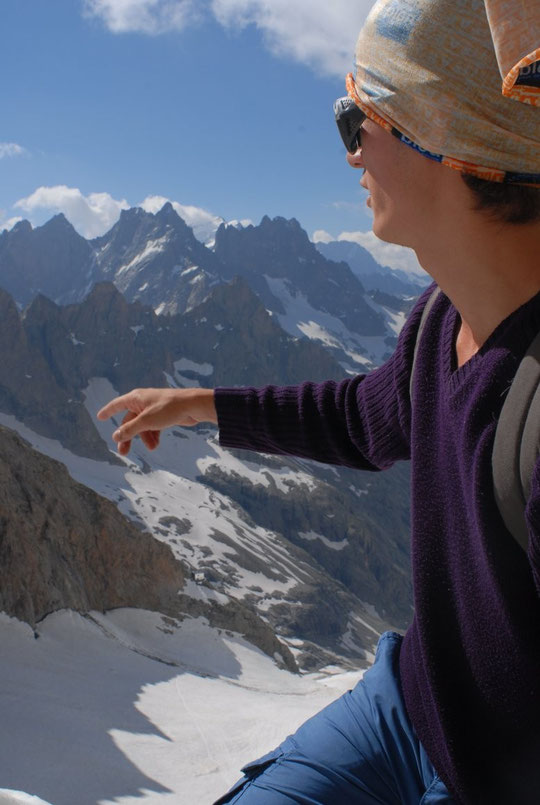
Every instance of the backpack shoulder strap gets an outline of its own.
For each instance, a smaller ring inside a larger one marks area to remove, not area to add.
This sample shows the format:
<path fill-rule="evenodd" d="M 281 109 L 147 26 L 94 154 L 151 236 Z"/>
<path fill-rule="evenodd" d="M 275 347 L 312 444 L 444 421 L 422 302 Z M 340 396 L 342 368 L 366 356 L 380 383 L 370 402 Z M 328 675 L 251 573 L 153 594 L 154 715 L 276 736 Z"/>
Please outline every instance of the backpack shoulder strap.
<path fill-rule="evenodd" d="M 432 292 L 423 309 L 417 333 L 410 376 L 410 383 L 409 390 L 411 403 L 413 399 L 413 390 L 418 351 L 422 334 L 425 328 L 428 317 L 435 302 L 441 292 L 440 288 L 436 287 Z"/>
<path fill-rule="evenodd" d="M 525 516 L 525 508 L 530 492 L 532 478 L 540 447 L 540 332 L 533 341 L 518 368 L 503 406 L 497 426 L 492 457 L 492 467 L 496 501 L 506 526 L 525 552 L 528 546 L 528 532 Z"/>

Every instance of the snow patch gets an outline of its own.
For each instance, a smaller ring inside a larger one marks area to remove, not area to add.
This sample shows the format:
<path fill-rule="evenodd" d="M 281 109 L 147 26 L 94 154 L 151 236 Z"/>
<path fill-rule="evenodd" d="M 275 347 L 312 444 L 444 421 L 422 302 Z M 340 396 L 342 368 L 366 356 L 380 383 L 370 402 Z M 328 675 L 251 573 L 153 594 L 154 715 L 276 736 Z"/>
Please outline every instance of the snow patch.
<path fill-rule="evenodd" d="M 185 387 L 192 387 L 199 388 L 201 385 L 200 381 L 190 376 L 186 376 L 184 372 L 188 372 L 196 374 L 202 377 L 209 377 L 214 371 L 213 365 L 206 363 L 200 364 L 185 358 L 174 361 L 175 377 L 176 381 Z"/>
<path fill-rule="evenodd" d="M 277 314 L 280 324 L 286 332 L 295 337 L 302 336 L 321 342 L 326 346 L 342 351 L 353 363 L 355 373 L 381 364 L 383 355 L 388 349 L 385 344 L 383 336 L 371 337 L 361 336 L 350 331 L 339 318 L 314 308 L 303 294 L 298 292 L 292 293 L 287 281 L 264 275 L 271 293 L 280 300 L 285 310 L 285 314 Z"/>
<path fill-rule="evenodd" d="M 169 235 L 165 235 L 160 238 L 153 240 L 149 240 L 142 251 L 138 254 L 128 263 L 120 267 L 117 272 L 117 277 L 122 275 L 146 262 L 150 258 L 159 253 L 164 251 L 167 245 L 169 239 Z"/>
<path fill-rule="evenodd" d="M 331 541 L 326 537 L 312 531 L 309 532 L 299 532 L 298 536 L 304 540 L 313 541 L 317 540 L 320 541 L 328 548 L 338 551 L 342 550 L 350 544 L 347 538 L 339 541 Z"/>
<path fill-rule="evenodd" d="M 174 362 L 175 371 L 182 372 L 188 370 L 203 376 L 210 376 L 214 371 L 213 365 L 208 363 L 197 363 L 185 358 L 183 358 Z"/>
<path fill-rule="evenodd" d="M 17 791 L 5 789 L 0 789 L 0 805 L 53 805 L 40 798 L 27 794 L 21 791 Z"/>

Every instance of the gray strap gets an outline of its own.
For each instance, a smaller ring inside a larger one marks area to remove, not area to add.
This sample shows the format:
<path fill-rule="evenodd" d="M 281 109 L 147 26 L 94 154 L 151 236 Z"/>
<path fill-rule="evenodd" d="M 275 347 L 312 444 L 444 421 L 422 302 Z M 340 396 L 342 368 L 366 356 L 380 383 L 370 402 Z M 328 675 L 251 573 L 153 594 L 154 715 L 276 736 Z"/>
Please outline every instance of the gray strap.
<path fill-rule="evenodd" d="M 532 343 L 519 366 L 503 406 L 496 431 L 492 459 L 493 476 L 496 501 L 505 524 L 522 548 L 526 551 L 528 546 L 528 530 L 525 518 L 525 507 L 530 493 L 531 481 L 539 452 L 540 420 L 540 333 Z"/>
<path fill-rule="evenodd" d="M 410 378 L 410 385 L 409 390 L 411 403 L 413 399 L 413 390 L 415 373 L 418 353 L 421 337 L 426 325 L 428 317 L 435 302 L 441 292 L 440 288 L 436 287 L 431 294 L 423 310 L 417 333 Z"/>

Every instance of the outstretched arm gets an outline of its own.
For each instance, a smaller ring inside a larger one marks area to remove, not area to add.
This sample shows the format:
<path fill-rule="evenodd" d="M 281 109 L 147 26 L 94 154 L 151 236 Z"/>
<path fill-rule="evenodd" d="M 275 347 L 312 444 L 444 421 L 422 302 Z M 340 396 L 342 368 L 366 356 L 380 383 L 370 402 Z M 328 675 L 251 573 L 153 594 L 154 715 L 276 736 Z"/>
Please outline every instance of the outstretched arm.
<path fill-rule="evenodd" d="M 161 430 L 175 425 L 192 426 L 202 422 L 211 422 L 217 425 L 217 416 L 214 401 L 214 393 L 212 389 L 198 389 L 142 388 L 133 390 L 112 400 L 97 413 L 98 419 L 105 420 L 116 414 L 125 412 L 121 426 L 113 433 L 113 439 L 117 443 L 119 454 L 126 455 L 129 451 L 132 439 L 139 434 L 147 449 L 153 450 L 158 446 Z"/>

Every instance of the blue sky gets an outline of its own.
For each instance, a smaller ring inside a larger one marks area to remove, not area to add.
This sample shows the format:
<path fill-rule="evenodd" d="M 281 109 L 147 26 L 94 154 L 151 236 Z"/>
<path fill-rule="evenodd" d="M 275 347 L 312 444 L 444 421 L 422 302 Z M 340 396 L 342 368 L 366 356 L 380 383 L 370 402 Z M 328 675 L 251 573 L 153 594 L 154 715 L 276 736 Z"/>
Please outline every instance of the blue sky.
<path fill-rule="evenodd" d="M 99 235 L 115 222 L 121 208 L 143 203 L 154 212 L 165 198 L 193 208 L 185 216 L 192 225 L 212 216 L 258 222 L 263 215 L 296 217 L 311 236 L 320 229 L 336 237 L 344 231 L 370 232 L 370 218 L 357 173 L 348 168 L 333 118 L 332 103 L 344 90 L 344 74 L 353 68 L 355 37 L 371 5 L 371 0 L 350 3 L 340 0 L 199 0 L 3 0 L 0 49 L 3 83 L 0 135 L 0 229 L 25 216 L 36 226 L 61 210 L 86 237 Z"/>

